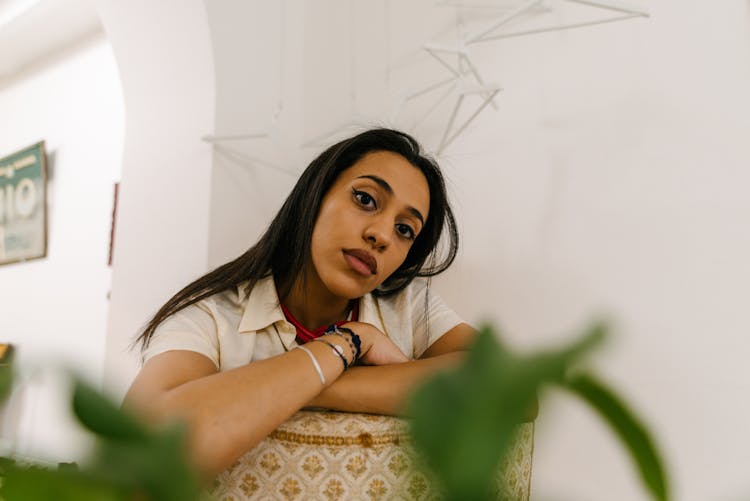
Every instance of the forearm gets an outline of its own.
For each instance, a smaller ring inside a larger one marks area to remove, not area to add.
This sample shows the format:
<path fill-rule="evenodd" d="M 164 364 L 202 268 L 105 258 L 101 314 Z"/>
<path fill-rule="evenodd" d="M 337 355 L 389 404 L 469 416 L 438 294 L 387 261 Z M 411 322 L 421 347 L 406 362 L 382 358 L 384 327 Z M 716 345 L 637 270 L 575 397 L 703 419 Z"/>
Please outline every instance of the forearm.
<path fill-rule="evenodd" d="M 458 366 L 464 355 L 461 351 L 423 359 L 398 364 L 377 366 L 361 366 L 353 367 L 345 372 L 331 385 L 325 389 L 307 403 L 307 407 L 319 407 L 342 411 L 392 415 L 402 414 L 409 395 L 425 379 L 436 372 Z"/>
<path fill-rule="evenodd" d="M 312 398 L 320 392 L 323 386 L 311 360 L 302 350 L 294 350 L 285 354 L 228 371 L 217 373 L 196 379 L 159 393 L 132 403 L 153 421 L 159 422 L 181 420 L 187 425 L 190 454 L 198 468 L 210 475 L 217 473 L 230 465 L 240 456 L 253 447 Z M 341 362 L 321 343 L 313 343 L 308 347 L 314 354 L 329 385 L 342 371 Z"/>

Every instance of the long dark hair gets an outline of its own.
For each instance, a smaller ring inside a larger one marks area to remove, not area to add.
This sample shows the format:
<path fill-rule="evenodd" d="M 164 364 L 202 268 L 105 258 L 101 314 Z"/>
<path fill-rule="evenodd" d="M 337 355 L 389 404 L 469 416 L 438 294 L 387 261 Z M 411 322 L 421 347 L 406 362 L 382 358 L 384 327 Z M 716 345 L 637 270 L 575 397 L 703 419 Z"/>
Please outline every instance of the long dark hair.
<path fill-rule="evenodd" d="M 378 128 L 366 131 L 331 146 L 311 162 L 301 176 L 268 228 L 256 244 L 239 257 L 213 270 L 186 286 L 165 303 L 148 323 L 136 341 L 146 347 L 158 325 L 167 318 L 182 309 L 209 296 L 238 286 L 246 281 L 248 294 L 258 280 L 273 275 L 280 299 L 288 295 L 295 281 L 304 271 L 310 260 L 312 234 L 323 198 L 342 171 L 350 167 L 367 153 L 378 151 L 389 151 L 400 155 L 423 173 L 429 186 L 430 208 L 427 219 L 401 266 L 372 293 L 379 296 L 389 296 L 402 290 L 416 277 L 427 277 L 437 275 L 449 267 L 455 258 L 458 250 L 458 234 L 455 219 L 448 200 L 443 177 L 435 161 L 424 154 L 418 142 L 408 134 L 392 129 Z M 442 250 L 439 245 L 444 230 L 449 240 Z"/>

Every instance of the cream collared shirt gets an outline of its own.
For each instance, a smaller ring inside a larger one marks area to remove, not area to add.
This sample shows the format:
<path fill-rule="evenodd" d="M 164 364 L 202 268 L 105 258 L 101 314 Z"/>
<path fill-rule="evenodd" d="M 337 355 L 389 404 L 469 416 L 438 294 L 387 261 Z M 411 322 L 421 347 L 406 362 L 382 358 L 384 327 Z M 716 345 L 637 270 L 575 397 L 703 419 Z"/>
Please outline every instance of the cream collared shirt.
<path fill-rule="evenodd" d="M 187 350 L 197 352 L 212 360 L 218 370 L 225 371 L 256 361 L 276 356 L 297 346 L 294 326 L 286 320 L 280 306 L 273 277 L 268 277 L 257 282 L 248 297 L 243 284 L 236 288 L 211 296 L 177 312 L 159 325 L 143 355 L 143 362 L 156 355 L 170 350 Z M 414 281 L 401 292 L 390 297 L 380 298 L 368 294 L 360 299 L 359 321 L 372 324 L 384 333 L 411 359 L 417 359 L 435 341 L 462 321 L 429 287 L 425 280 L 419 279 Z"/>

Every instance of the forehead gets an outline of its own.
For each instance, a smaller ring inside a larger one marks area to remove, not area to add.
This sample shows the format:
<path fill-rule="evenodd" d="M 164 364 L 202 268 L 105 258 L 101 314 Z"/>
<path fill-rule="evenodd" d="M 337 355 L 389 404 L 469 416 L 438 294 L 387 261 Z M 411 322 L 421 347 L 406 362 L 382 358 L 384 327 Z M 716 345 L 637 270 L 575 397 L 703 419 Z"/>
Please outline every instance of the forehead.
<path fill-rule="evenodd" d="M 375 151 L 367 154 L 349 168 L 342 172 L 338 181 L 348 183 L 362 176 L 376 176 L 387 182 L 393 190 L 393 198 L 406 205 L 416 208 L 426 217 L 430 205 L 429 188 L 426 178 L 422 172 L 400 155 L 389 151 Z"/>

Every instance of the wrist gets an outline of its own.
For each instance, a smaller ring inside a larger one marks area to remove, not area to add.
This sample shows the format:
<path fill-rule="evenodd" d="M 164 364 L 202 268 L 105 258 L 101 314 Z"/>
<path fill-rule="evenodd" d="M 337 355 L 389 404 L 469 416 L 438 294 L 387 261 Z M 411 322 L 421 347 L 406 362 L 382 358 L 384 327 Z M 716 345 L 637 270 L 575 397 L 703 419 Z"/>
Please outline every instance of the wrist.
<path fill-rule="evenodd" d="M 332 324 L 326 331 L 327 335 L 337 336 L 347 343 L 353 356 L 350 365 L 352 365 L 358 361 L 361 357 L 369 348 L 367 344 L 363 347 L 362 339 L 355 331 L 348 327 Z"/>
<path fill-rule="evenodd" d="M 345 371 L 347 369 L 355 362 L 355 355 L 352 351 L 347 341 L 341 336 L 334 334 L 326 334 L 316 339 L 315 341 L 322 343 L 331 348 L 333 354 L 337 356 L 342 362 Z"/>

